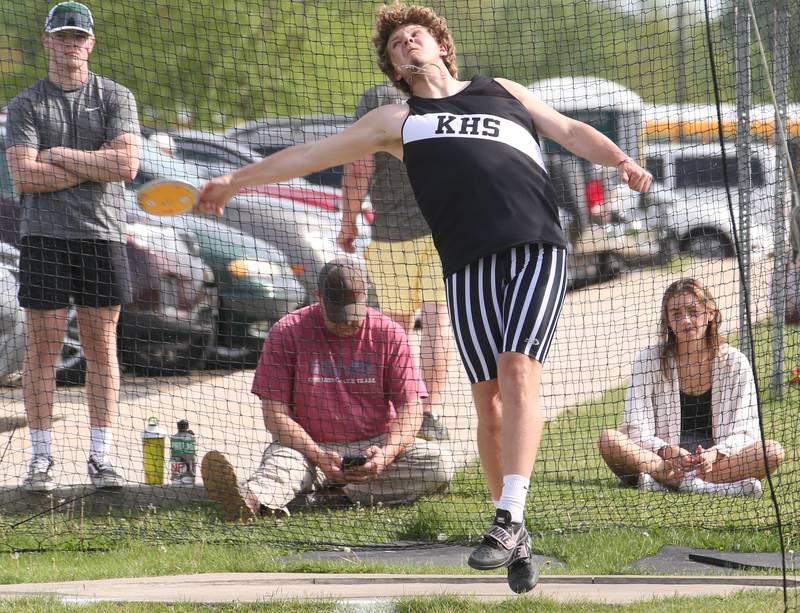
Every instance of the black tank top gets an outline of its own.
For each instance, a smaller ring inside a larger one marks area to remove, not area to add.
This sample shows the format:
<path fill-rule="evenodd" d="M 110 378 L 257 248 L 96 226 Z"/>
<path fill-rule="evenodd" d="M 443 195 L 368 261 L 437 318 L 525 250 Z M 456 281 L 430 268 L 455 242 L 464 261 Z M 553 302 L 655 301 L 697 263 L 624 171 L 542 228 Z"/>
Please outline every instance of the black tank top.
<path fill-rule="evenodd" d="M 481 258 L 519 245 L 536 242 L 566 246 L 560 225 L 556 196 L 545 168 L 537 133 L 529 113 L 519 101 L 491 78 L 476 76 L 459 94 L 439 99 L 412 97 L 407 100 L 410 111 L 402 130 L 405 163 L 416 198 L 430 227 L 446 277 Z"/>
<path fill-rule="evenodd" d="M 713 439 L 712 411 L 711 407 L 712 395 L 712 390 L 711 389 L 699 395 L 689 395 L 680 390 L 681 416 L 681 435 L 690 434 L 699 439 Z"/>

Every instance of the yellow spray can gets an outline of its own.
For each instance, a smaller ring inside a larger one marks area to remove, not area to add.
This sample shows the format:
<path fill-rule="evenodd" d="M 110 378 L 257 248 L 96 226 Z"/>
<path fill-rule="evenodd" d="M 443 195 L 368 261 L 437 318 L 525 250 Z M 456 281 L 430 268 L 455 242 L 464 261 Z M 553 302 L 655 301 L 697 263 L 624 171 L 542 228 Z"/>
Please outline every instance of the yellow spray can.
<path fill-rule="evenodd" d="M 155 417 L 150 417 L 142 434 L 145 484 L 164 485 L 165 450 L 166 430 L 159 424 L 159 420 Z"/>

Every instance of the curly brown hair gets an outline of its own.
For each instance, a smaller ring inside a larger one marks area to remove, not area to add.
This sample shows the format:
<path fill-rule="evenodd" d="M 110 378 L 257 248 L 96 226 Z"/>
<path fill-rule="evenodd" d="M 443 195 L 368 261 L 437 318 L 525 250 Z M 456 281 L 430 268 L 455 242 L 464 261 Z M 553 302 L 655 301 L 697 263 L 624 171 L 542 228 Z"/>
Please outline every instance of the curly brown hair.
<path fill-rule="evenodd" d="M 440 45 L 444 45 L 447 51 L 446 55 L 442 59 L 449 72 L 454 78 L 458 78 L 455 44 L 448 28 L 446 20 L 438 15 L 433 9 L 417 5 L 408 6 L 398 0 L 393 5 L 383 5 L 378 9 L 375 30 L 372 41 L 378 55 L 380 68 L 384 74 L 388 76 L 398 89 L 410 95 L 411 91 L 409 84 L 404 79 L 396 80 L 396 69 L 390 60 L 387 47 L 390 36 L 399 27 L 409 24 L 419 25 L 425 27 Z"/>
<path fill-rule="evenodd" d="M 660 351 L 660 363 L 664 377 L 671 377 L 670 360 L 677 354 L 677 337 L 668 325 L 668 304 L 671 299 L 682 294 L 692 294 L 698 299 L 705 309 L 714 311 L 714 315 L 707 327 L 705 336 L 706 348 L 717 355 L 721 346 L 726 343 L 726 339 L 720 334 L 719 329 L 722 321 L 722 317 L 714 298 L 708 289 L 700 280 L 693 278 L 684 278 L 670 284 L 666 290 L 662 299 L 660 325 L 659 323 Z"/>

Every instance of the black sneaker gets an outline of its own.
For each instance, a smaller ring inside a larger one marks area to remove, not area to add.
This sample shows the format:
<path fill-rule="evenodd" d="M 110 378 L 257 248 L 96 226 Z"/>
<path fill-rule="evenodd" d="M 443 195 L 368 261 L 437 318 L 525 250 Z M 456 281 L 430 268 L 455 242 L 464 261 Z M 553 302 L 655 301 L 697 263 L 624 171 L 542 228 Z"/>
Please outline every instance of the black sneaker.
<path fill-rule="evenodd" d="M 470 554 L 467 565 L 478 570 L 491 570 L 508 565 L 519 543 L 524 541 L 527 536 L 527 532 L 522 522 L 512 522 L 510 511 L 497 508 L 494 521 L 488 532 L 484 535 L 482 543 Z"/>
<path fill-rule="evenodd" d="M 110 459 L 106 457 L 101 460 L 91 455 L 87 461 L 88 473 L 91 481 L 94 486 L 99 489 L 106 489 L 121 488 L 124 484 L 124 480 L 115 470 Z"/>
<path fill-rule="evenodd" d="M 524 593 L 533 589 L 538 582 L 539 574 L 537 565 L 533 562 L 530 541 L 530 536 L 526 531 L 524 539 L 519 542 L 512 555 L 507 567 L 507 579 L 509 587 L 516 593 Z"/>

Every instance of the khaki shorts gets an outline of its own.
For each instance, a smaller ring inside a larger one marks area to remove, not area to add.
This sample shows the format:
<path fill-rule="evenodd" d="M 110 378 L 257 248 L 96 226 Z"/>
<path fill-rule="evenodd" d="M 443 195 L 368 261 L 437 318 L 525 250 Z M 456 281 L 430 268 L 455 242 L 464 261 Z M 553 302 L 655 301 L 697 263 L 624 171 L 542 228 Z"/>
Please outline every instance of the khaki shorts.
<path fill-rule="evenodd" d="M 365 255 L 369 277 L 375 287 L 381 310 L 388 313 L 411 314 L 417 311 L 423 303 L 446 303 L 446 295 L 439 257 L 431 236 L 427 235 L 410 241 L 373 241 L 366 250 Z"/>

